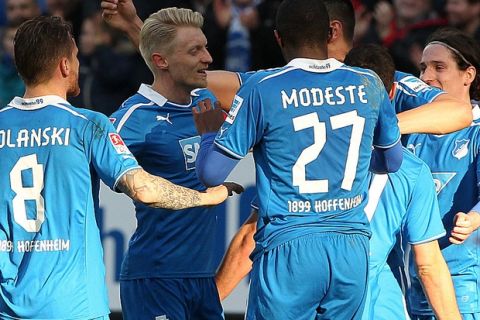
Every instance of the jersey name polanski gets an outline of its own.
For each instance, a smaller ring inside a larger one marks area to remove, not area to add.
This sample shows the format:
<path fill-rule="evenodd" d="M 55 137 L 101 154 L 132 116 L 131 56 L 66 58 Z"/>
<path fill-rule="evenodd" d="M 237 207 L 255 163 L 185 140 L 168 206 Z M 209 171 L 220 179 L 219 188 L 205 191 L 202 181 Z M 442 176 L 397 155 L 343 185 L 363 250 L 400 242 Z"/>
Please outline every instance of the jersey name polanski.
<path fill-rule="evenodd" d="M 103 255 L 99 232 L 95 219 L 94 204 L 98 197 L 93 188 L 100 176 L 107 185 L 114 188 L 118 180 L 126 171 L 138 168 L 138 164 L 105 116 L 92 111 L 76 108 L 60 97 L 54 96 L 46 96 L 32 99 L 15 98 L 9 105 L 0 110 L 0 163 L 2 170 L 0 176 L 0 209 L 3 214 L 0 218 L 0 279 L 2 287 L 0 295 L 0 315 L 22 318 L 49 319 L 89 319 L 109 314 L 103 262 Z"/>

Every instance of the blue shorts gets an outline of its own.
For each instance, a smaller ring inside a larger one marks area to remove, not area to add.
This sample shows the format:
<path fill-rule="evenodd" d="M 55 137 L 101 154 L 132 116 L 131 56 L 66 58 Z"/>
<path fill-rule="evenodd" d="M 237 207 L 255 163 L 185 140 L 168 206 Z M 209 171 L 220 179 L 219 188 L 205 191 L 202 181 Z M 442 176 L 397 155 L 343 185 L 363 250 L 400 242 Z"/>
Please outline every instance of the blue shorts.
<path fill-rule="evenodd" d="M 246 319 L 293 319 L 297 320 L 328 319 L 360 319 L 363 311 L 367 280 L 369 240 L 367 236 L 355 234 L 319 233 L 303 236 L 283 244 L 265 253 L 254 261 L 252 272 Z"/>
<path fill-rule="evenodd" d="M 163 278 L 153 278 L 129 280 L 122 280 L 120 283 L 120 290 L 123 318 L 126 320 L 154 320 L 158 319 L 181 320 L 223 320 L 223 310 L 220 302 L 216 285 L 213 277 L 211 278 L 177 278 L 173 279 Z"/>

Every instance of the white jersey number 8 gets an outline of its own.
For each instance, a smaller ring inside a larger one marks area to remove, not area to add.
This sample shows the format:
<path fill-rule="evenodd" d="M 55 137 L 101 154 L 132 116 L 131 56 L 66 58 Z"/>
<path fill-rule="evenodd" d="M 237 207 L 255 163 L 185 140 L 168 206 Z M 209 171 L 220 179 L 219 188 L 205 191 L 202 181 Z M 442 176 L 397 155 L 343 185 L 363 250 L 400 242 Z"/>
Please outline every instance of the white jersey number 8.
<path fill-rule="evenodd" d="M 21 157 L 10 172 L 10 176 L 11 188 L 16 194 L 12 201 L 14 214 L 14 220 L 28 232 L 38 232 L 45 218 L 44 199 L 41 194 L 44 187 L 44 176 L 43 165 L 38 163 L 36 154 Z M 25 202 L 24 201 L 31 200 L 35 201 L 36 207 L 36 219 L 28 219 Z M 32 178 L 33 182 L 32 187 L 24 187 L 22 179 L 22 171 L 32 169 Z"/>
<path fill-rule="evenodd" d="M 293 119 L 293 123 L 295 131 L 303 130 L 312 127 L 314 136 L 314 143 L 303 150 L 292 169 L 293 185 L 298 186 L 300 193 L 324 193 L 329 191 L 328 180 L 306 180 L 306 165 L 317 159 L 327 140 L 326 133 L 326 127 L 324 122 L 320 122 L 317 113 L 313 112 Z M 333 130 L 349 126 L 352 126 L 350 141 L 341 188 L 345 190 L 351 190 L 355 178 L 357 165 L 359 156 L 359 152 L 365 121 L 363 117 L 358 116 L 357 111 L 352 111 L 333 116 L 329 119 Z"/>

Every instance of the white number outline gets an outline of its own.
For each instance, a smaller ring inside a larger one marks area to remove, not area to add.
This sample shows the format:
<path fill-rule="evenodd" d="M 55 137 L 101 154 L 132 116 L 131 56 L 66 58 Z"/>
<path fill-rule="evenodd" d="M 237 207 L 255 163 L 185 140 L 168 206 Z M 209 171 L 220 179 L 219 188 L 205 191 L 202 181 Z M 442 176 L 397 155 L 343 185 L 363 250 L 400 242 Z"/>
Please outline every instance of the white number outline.
<path fill-rule="evenodd" d="M 298 187 L 301 194 L 306 193 L 324 193 L 329 191 L 328 179 L 314 180 L 306 180 L 306 166 L 318 158 L 327 140 L 325 123 L 319 121 L 318 114 L 314 112 L 293 119 L 294 131 L 300 131 L 309 128 L 313 128 L 314 143 L 303 150 L 292 168 L 292 175 L 293 185 Z M 348 152 L 345 167 L 344 176 L 342 180 L 341 188 L 350 191 L 353 185 L 356 173 L 362 136 L 365 123 L 365 119 L 359 116 L 356 110 L 355 110 L 330 117 L 330 122 L 333 130 L 343 128 L 348 126 L 352 126 Z"/>
<path fill-rule="evenodd" d="M 45 205 L 43 196 L 41 194 L 44 188 L 44 174 L 43 165 L 38 163 L 37 157 L 36 153 L 32 155 L 21 157 L 14 166 L 10 172 L 10 182 L 11 188 L 16 194 L 12 201 L 14 217 L 15 222 L 24 228 L 28 232 L 38 232 L 45 219 Z M 36 204 L 36 219 L 28 219 L 25 203 L 26 200 L 34 200 Z M 32 177 L 33 183 L 32 187 L 24 187 L 22 179 L 22 171 L 32 169 Z"/>

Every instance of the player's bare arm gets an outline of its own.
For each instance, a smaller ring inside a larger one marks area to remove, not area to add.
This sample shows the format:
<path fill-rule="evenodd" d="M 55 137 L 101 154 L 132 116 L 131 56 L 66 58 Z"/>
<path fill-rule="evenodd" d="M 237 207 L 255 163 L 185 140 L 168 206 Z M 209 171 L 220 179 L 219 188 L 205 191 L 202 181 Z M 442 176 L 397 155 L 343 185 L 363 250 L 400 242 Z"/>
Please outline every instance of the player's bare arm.
<path fill-rule="evenodd" d="M 201 192 L 176 185 L 160 177 L 154 176 L 141 169 L 135 169 L 129 171 L 122 176 L 117 186 L 119 190 L 126 194 L 133 199 L 152 207 L 176 210 L 199 206 L 214 205 L 218 204 L 224 201 L 232 191 L 239 193 L 243 191 L 242 187 L 236 184 L 231 183 L 207 189 L 206 192 Z"/>
<path fill-rule="evenodd" d="M 437 240 L 412 246 L 417 272 L 428 300 L 438 320 L 439 319 L 460 320 L 461 316 L 458 309 L 453 285 L 448 267 L 442 255 Z"/>
<path fill-rule="evenodd" d="M 402 134 L 421 133 L 444 134 L 450 133 L 467 127 L 471 124 L 472 120 L 471 104 L 463 102 L 447 93 L 438 96 L 433 102 L 424 105 L 420 107 L 397 114 L 399 127 Z"/>
<path fill-rule="evenodd" d="M 101 0 L 102 15 L 103 19 L 111 26 L 122 31 L 122 32 L 126 33 L 130 40 L 137 49 L 139 46 L 139 37 L 141 28 L 143 24 L 142 20 L 138 16 L 132 0 Z"/>
<path fill-rule="evenodd" d="M 233 290 L 238 284 L 250 271 L 252 267 L 252 262 L 249 258 L 249 256 L 255 248 L 255 242 L 253 237 L 257 229 L 256 224 L 258 218 L 258 214 L 257 210 L 253 209 L 251 215 L 241 227 L 232 240 L 217 272 L 215 280 L 219 294 L 220 300 L 224 300 Z"/>
<path fill-rule="evenodd" d="M 207 77 L 208 83 L 207 88 L 212 91 L 215 96 L 220 103 L 221 108 L 226 111 L 229 111 L 235 95 L 240 87 L 240 80 L 235 72 L 219 70 L 212 71 L 207 71 Z"/>

